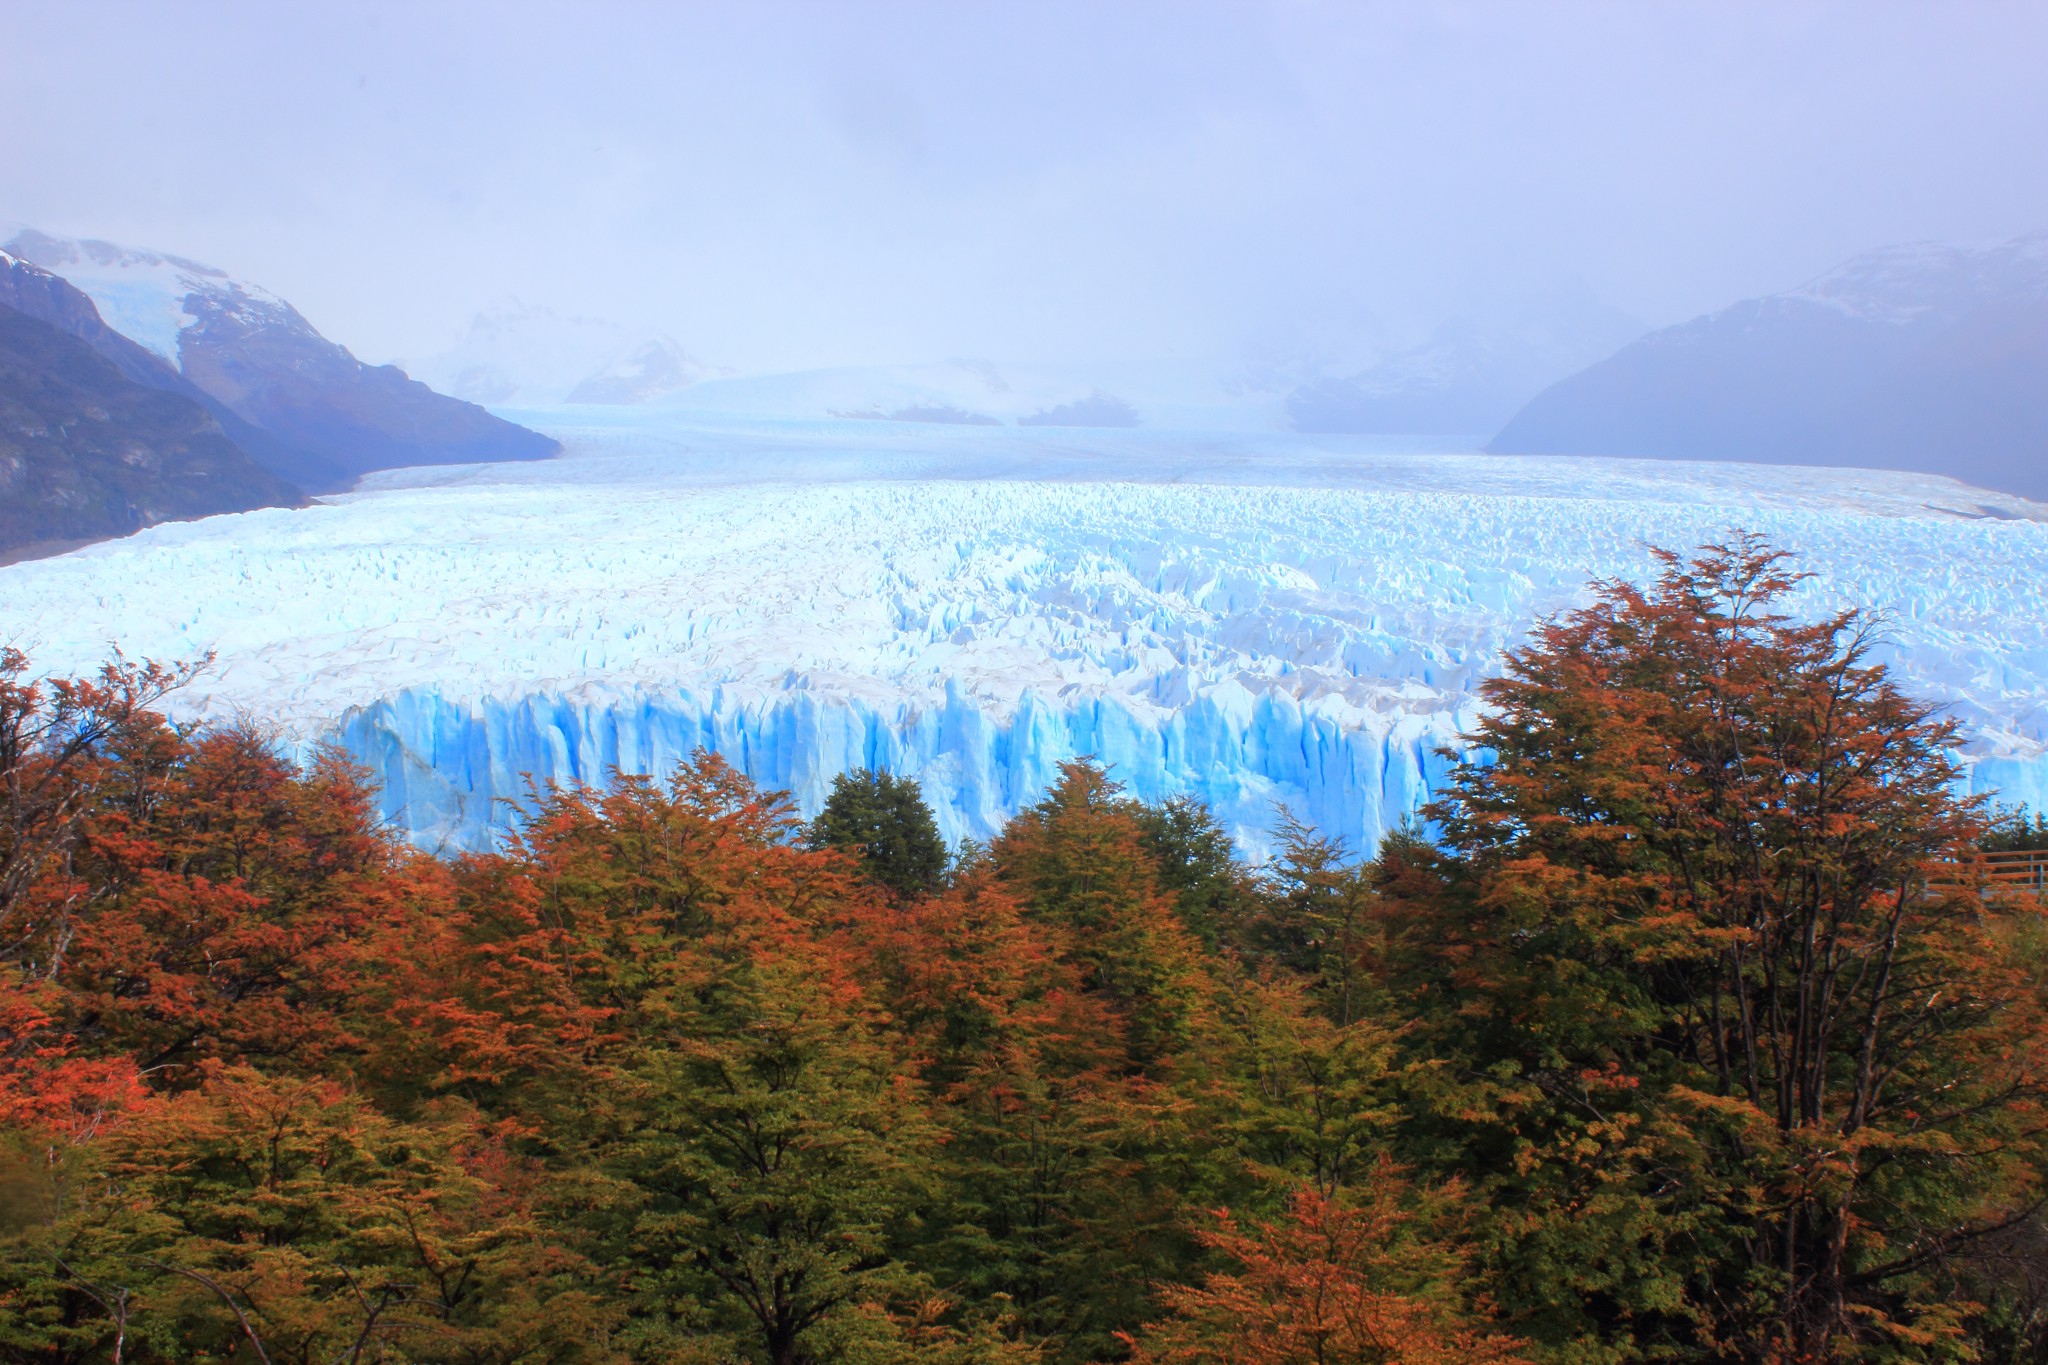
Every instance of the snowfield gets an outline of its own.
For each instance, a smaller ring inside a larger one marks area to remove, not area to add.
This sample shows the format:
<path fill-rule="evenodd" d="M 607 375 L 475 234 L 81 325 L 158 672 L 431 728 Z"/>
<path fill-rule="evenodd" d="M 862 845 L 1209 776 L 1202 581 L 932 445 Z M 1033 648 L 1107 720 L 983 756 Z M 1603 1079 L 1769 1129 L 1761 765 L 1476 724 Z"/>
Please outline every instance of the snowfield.
<path fill-rule="evenodd" d="M 1815 572 L 1801 608 L 1868 607 L 1886 620 L 1885 654 L 1907 686 L 1963 721 L 1975 787 L 2048 809 L 2048 508 L 1931 477 L 1854 471 L 1481 456 L 1398 448 L 1387 440 L 726 419 L 672 407 L 507 412 L 565 441 L 565 457 L 538 463 L 389 472 L 311 508 L 219 516 L 0 570 L 0 639 L 27 647 L 44 671 L 89 670 L 117 645 L 131 657 L 217 660 L 176 702 L 181 714 L 274 723 L 293 744 L 336 738 L 380 777 L 388 814 L 427 847 L 484 845 L 533 777 L 598 783 L 612 770 L 663 772 L 701 744 L 814 811 L 838 770 L 873 764 L 920 777 L 949 838 L 985 837 L 1050 783 L 1060 760 L 1093 753 L 1143 798 L 1190 793 L 1211 803 L 1254 852 L 1264 849 L 1277 802 L 1364 850 L 1422 800 L 1475 711 L 1474 689 L 1538 616 L 1582 600 L 1589 577 L 1650 573 L 1649 543 L 1688 548 L 1737 526 L 1764 531 Z"/>

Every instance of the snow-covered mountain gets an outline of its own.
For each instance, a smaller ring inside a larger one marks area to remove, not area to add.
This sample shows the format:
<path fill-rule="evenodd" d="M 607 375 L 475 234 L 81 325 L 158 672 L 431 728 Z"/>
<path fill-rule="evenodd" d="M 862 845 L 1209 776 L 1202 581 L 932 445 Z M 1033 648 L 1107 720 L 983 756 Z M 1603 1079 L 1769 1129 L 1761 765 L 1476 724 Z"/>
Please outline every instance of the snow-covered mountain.
<path fill-rule="evenodd" d="M 648 402 L 691 385 L 706 373 L 703 366 L 667 337 L 655 336 L 639 343 L 631 351 L 585 376 L 566 396 L 564 401 L 571 404 L 623 405 Z"/>
<path fill-rule="evenodd" d="M 6 250 L 60 276 L 93 299 L 105 323 L 179 369 L 187 334 L 215 315 L 239 315 L 275 326 L 311 329 L 284 300 L 259 286 L 232 278 L 225 271 L 177 256 L 96 240 L 53 237 L 29 227 L 12 227 Z"/>
<path fill-rule="evenodd" d="M 1489 447 L 1500 452 L 1581 453 L 1926 470 L 2034 497 L 2048 497 L 2048 231 L 1981 248 L 1922 243 L 1888 248 L 1861 256 L 1792 291 L 1747 301 L 1647 336 L 1539 394 L 1501 430 Z"/>
<path fill-rule="evenodd" d="M 200 392 L 179 373 L 174 361 L 144 347 L 106 322 L 93 299 L 67 280 L 0 249 L 0 303 L 78 338 L 132 383 L 198 397 Z"/>
<path fill-rule="evenodd" d="M 1639 321 L 1576 289 L 1533 300 L 1497 319 L 1463 318 L 1444 325 L 1422 344 L 1389 349 L 1361 370 L 1309 379 L 1291 391 L 1286 405 L 1293 428 L 1309 432 L 1399 433 L 1434 432 L 1480 436 L 1494 431 L 1543 387 L 1613 352 L 1646 330 Z"/>
<path fill-rule="evenodd" d="M 270 717 L 300 742 L 336 737 L 382 780 L 387 814 L 426 844 L 485 842 L 528 775 L 598 782 L 612 769 L 662 772 L 701 744 L 815 811 L 836 771 L 882 765 L 920 778 L 949 837 L 982 836 L 1043 790 L 1061 759 L 1092 752 L 1143 797 L 1201 796 L 1256 850 L 1265 845 L 1276 801 L 1362 848 L 1421 801 L 1474 713 L 1476 687 L 1539 615 L 1578 600 L 1590 576 L 1650 573 L 1649 543 L 1689 547 L 1742 524 L 1802 555 L 1805 611 L 1855 604 L 1885 614 L 1888 658 L 1909 690 L 1945 706 L 1963 725 L 1973 784 L 2048 809 L 2048 507 L 1921 475 L 1413 452 L 1404 442 L 1279 434 L 1198 439 L 1167 429 L 1024 428 L 835 419 L 721 420 L 675 408 L 579 408 L 525 414 L 568 446 L 556 462 L 386 472 L 315 508 L 215 517 L 0 571 L 0 637 L 23 643 L 46 669 L 88 669 L 116 642 L 132 656 L 183 660 L 216 649 L 216 669 L 177 699 L 186 714 Z"/>
<path fill-rule="evenodd" d="M 417 383 L 395 367 L 366 365 L 319 333 L 283 298 L 216 268 L 176 256 L 89 239 L 60 239 L 30 228 L 13 228 L 4 250 L 63 279 L 92 299 L 105 323 L 169 365 L 194 388 L 274 439 L 247 445 L 250 453 L 281 477 L 313 491 L 345 486 L 366 471 L 397 466 L 544 457 L 555 452 L 554 442 Z"/>
<path fill-rule="evenodd" d="M 573 315 L 512 300 L 476 314 L 452 348 L 405 366 L 410 372 L 439 389 L 469 401 L 494 405 L 541 406 L 563 403 L 630 404 L 650 401 L 681 390 L 716 373 L 687 353 L 675 339 L 658 331 L 635 329 L 604 319 Z"/>

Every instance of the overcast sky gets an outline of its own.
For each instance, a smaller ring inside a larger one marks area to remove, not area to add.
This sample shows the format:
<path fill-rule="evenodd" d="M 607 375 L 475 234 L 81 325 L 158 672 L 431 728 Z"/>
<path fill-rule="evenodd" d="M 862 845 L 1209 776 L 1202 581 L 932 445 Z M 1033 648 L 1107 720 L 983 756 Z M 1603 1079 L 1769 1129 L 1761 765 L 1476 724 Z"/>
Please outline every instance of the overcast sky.
<path fill-rule="evenodd" d="M 1911 238 L 1995 239 L 2048 225 L 2048 4 L 1548 3 L 978 3 L 664 4 L 52 3 L 0 0 L 0 218 L 189 254 L 271 287 L 366 359 L 417 356 L 445 348 L 472 312 L 505 297 L 665 328 L 706 359 L 748 370 L 977 355 L 1003 360 L 1116 359 L 1342 345 L 1377 328 L 1402 332 L 1560 288 L 1584 288 L 1654 324 L 1790 285 L 1866 247 Z"/>

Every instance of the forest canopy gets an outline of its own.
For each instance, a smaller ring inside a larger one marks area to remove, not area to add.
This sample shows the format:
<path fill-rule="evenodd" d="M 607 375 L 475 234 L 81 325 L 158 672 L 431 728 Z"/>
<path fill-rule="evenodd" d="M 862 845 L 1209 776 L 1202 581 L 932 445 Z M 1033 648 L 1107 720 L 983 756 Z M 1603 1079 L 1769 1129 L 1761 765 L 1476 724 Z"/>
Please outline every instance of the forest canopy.
<path fill-rule="evenodd" d="M 1197 1363 L 2048 1361 L 2043 918 L 2037 899 L 1993 880 L 1985 848 L 2026 848 L 2028 827 L 1958 794 L 1954 729 L 1892 684 L 1856 614 L 1798 620 L 1789 560 L 1745 536 L 1663 563 L 1653 583 L 1606 582 L 1508 656 L 1464 761 L 1415 826 L 1366 851 L 1286 821 L 1273 859 L 1250 866 L 1199 802 L 1141 803 L 1084 760 L 989 843 L 948 856 L 913 780 L 851 773 L 815 822 L 704 752 L 669 777 L 547 791 L 497 852 L 433 858 L 380 827 L 368 776 L 332 750 L 297 765 L 252 729 L 173 725 L 162 707 L 185 674 L 117 659 L 93 679 L 39 679 L 22 653 L 0 655 L 0 1359 L 39 1365 L 197 1360 L 322 1362 Z"/>

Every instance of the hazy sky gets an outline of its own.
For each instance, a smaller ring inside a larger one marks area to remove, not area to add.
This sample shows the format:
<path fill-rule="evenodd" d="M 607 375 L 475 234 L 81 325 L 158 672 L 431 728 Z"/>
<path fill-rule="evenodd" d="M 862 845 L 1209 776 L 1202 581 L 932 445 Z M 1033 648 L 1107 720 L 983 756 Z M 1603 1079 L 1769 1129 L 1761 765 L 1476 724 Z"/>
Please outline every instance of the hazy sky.
<path fill-rule="evenodd" d="M 975 3 L 665 4 L 53 3 L 0 1 L 0 218 L 181 252 L 270 286 L 367 359 L 442 349 L 476 309 L 506 297 L 666 328 L 708 360 L 748 369 L 971 356 L 1034 361 L 1236 354 L 1255 346 L 1341 347 L 1376 326 L 1404 330 L 1575 282 L 1654 324 L 1792 284 L 1863 248 L 1908 238 L 2005 238 L 2048 222 L 2048 4 L 2028 3 L 1328 3 Z"/>

